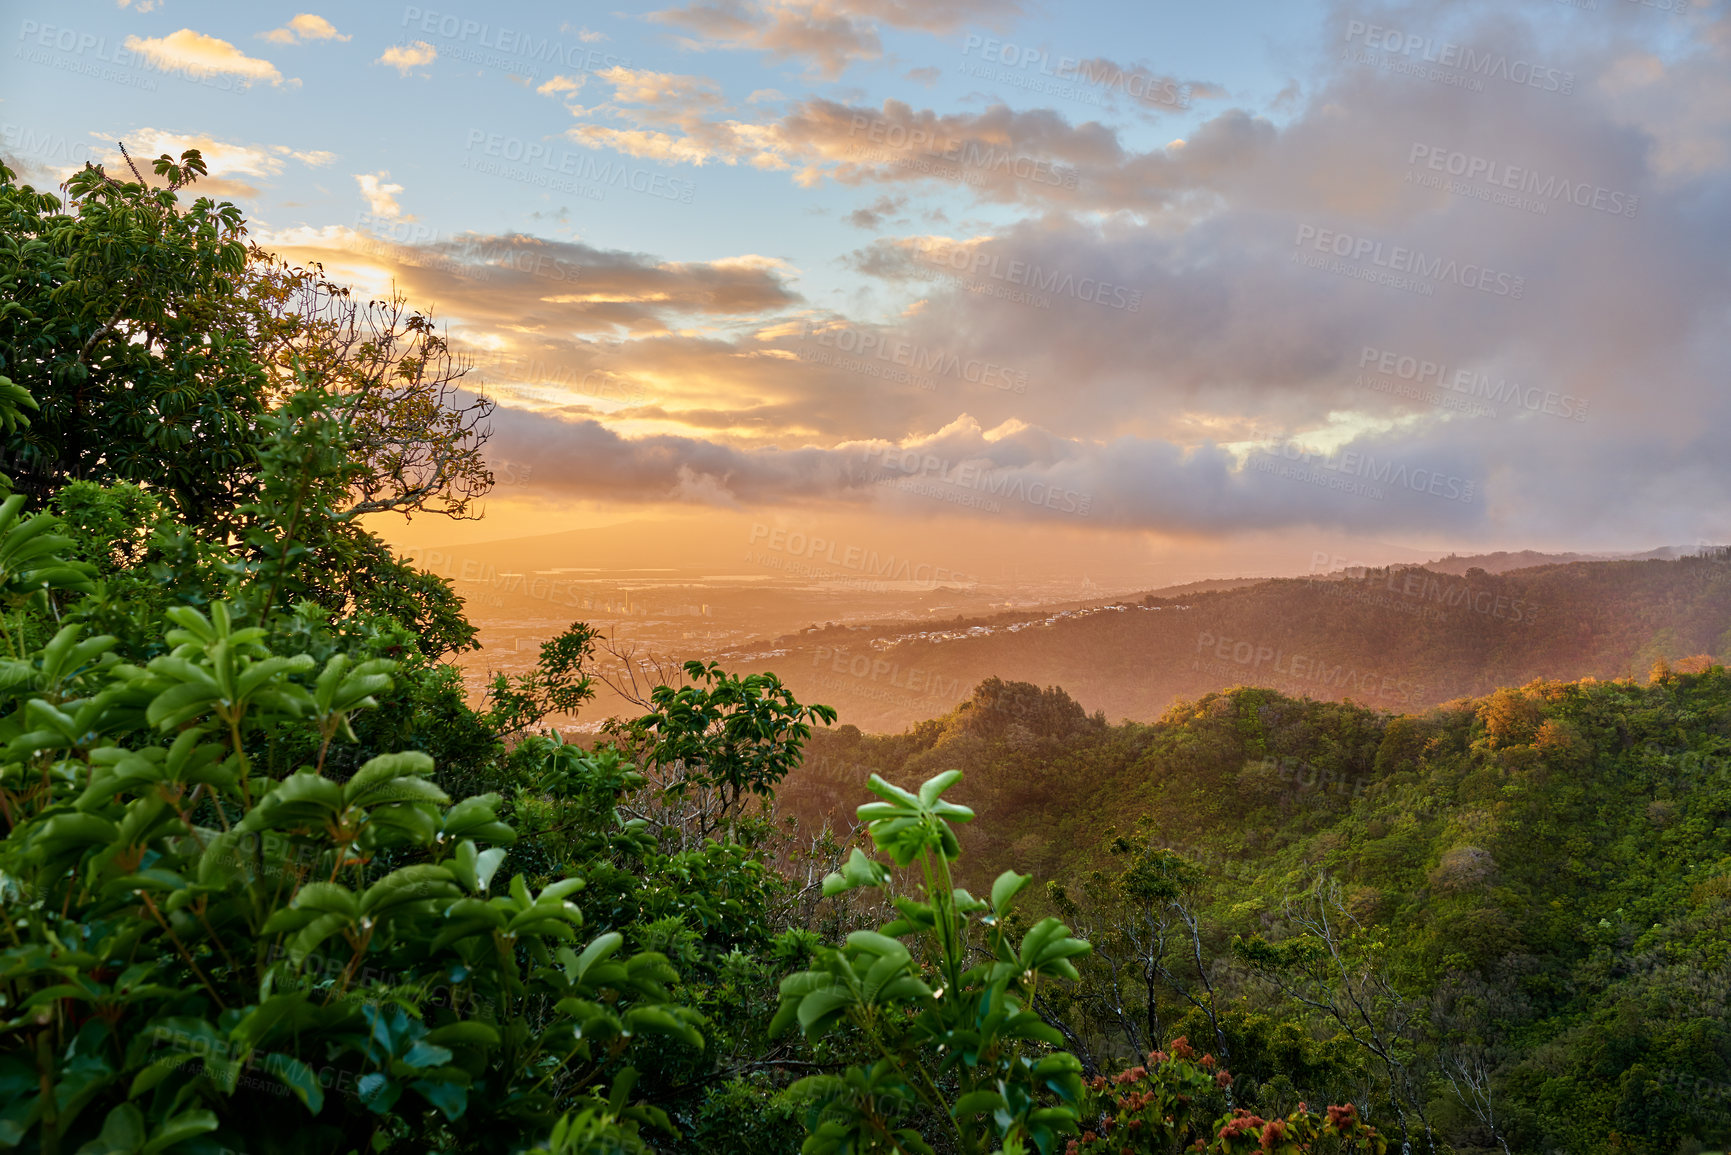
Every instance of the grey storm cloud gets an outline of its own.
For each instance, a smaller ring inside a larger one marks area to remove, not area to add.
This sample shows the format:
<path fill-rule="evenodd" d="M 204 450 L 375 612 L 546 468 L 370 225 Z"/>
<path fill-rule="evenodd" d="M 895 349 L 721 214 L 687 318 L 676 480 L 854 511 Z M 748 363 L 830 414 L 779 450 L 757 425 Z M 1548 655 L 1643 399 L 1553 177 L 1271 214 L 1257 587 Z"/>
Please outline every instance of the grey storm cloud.
<path fill-rule="evenodd" d="M 494 417 L 494 447 L 508 458 L 533 464 L 537 483 L 575 496 L 643 503 L 689 502 L 735 507 L 837 502 L 878 508 L 929 511 L 938 505 L 1000 515 L 1011 520 L 1084 520 L 1103 527 L 1198 533 L 1303 525 L 1380 532 L 1420 522 L 1436 528 L 1470 529 L 1484 518 L 1482 462 L 1456 459 L 1452 448 L 1409 439 L 1367 439 L 1326 452 L 1293 441 L 1254 450 L 1245 462 L 1213 444 L 1191 449 L 1147 438 L 1121 437 L 1103 444 L 1070 440 L 1033 427 L 987 430 L 965 416 L 930 437 L 790 449 L 738 447 L 680 434 L 626 438 L 585 414 L 500 409 Z"/>

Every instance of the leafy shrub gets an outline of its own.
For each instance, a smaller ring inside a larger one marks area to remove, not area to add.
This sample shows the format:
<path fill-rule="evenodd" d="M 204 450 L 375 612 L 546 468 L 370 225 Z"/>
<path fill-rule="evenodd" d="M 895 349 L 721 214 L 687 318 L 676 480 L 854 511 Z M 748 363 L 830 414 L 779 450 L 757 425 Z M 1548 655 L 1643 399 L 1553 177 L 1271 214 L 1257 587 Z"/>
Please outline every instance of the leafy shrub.
<path fill-rule="evenodd" d="M 0 1146 L 35 1151 L 213 1152 L 223 1147 L 259 1153 L 365 1143 L 375 1152 L 441 1146 L 510 1152 L 548 1135 L 567 1108 L 583 1109 L 556 1137 L 605 1132 L 624 1142 L 641 1125 L 666 1126 L 662 1113 L 622 1097 L 632 1054 L 657 1035 L 700 1050 L 699 1015 L 671 1001 L 675 971 L 655 952 L 627 953 L 618 931 L 582 940 L 577 875 L 531 890 L 522 876 L 500 873 L 516 831 L 499 818 L 497 794 L 452 800 L 432 782 L 433 760 L 419 751 L 376 755 L 345 778 L 331 774 L 330 752 L 354 734 L 350 722 L 389 689 L 391 662 L 278 651 L 226 601 L 209 611 L 170 607 L 160 655 L 139 666 L 116 658 L 113 639 L 69 622 L 46 645 L 0 665 L 0 809 L 7 826 L 0 861 L 9 942 L 0 953 Z M 29 596 L 84 580 L 31 543 L 55 542 L 49 519 L 13 520 L 0 537 L 0 562 Z M 287 730 L 317 738 L 305 762 L 256 761 L 261 742 Z"/>

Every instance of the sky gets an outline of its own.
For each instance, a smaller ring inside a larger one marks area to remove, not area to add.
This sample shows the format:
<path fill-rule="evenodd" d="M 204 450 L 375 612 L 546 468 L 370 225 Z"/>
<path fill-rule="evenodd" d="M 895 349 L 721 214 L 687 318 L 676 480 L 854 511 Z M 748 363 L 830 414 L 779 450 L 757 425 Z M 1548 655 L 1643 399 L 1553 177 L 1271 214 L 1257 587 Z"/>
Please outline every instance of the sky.
<path fill-rule="evenodd" d="M 1375 560 L 1377 551 L 1629 550 L 1730 539 L 1731 15 L 1724 0 L 1449 0 L 1420 4 L 1282 2 L 1037 4 L 1018 0 L 716 0 L 661 6 L 197 3 L 192 0 L 0 0 L 0 158 L 44 188 L 84 163 L 200 148 L 211 172 L 196 188 L 242 205 L 257 243 L 371 293 L 399 292 L 440 319 L 474 368 L 466 380 L 498 401 L 488 451 L 498 483 L 478 524 L 425 518 L 380 528 L 403 545 L 494 539 L 612 525 L 747 538 L 762 526 L 836 540 L 1011 544 L 1035 561 L 1131 559 L 1172 578 L 1289 569 L 1307 559 Z"/>

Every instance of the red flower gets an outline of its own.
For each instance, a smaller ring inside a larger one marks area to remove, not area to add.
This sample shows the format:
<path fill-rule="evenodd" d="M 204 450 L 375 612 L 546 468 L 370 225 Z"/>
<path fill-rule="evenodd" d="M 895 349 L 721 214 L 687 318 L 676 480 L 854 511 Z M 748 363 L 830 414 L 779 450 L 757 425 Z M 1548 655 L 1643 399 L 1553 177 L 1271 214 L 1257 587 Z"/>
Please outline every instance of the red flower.
<path fill-rule="evenodd" d="M 1234 1117 L 1223 1126 L 1218 1137 L 1223 1139 L 1247 1136 L 1255 1136 L 1264 1127 L 1265 1121 L 1244 1108 L 1234 1110 Z"/>
<path fill-rule="evenodd" d="M 1327 1109 L 1328 1125 L 1338 1130 L 1344 1130 L 1357 1123 L 1355 1106 L 1349 1103 L 1344 1105 L 1330 1105 Z"/>
<path fill-rule="evenodd" d="M 1223 1070 L 1216 1073 L 1215 1078 L 1216 1084 L 1224 1088 L 1233 1084 L 1233 1078 L 1229 1072 Z"/>
<path fill-rule="evenodd" d="M 1286 1125 L 1283 1120 L 1270 1120 L 1263 1129 L 1261 1137 L 1261 1144 L 1264 1150 L 1272 1150 L 1274 1142 L 1286 1138 Z"/>

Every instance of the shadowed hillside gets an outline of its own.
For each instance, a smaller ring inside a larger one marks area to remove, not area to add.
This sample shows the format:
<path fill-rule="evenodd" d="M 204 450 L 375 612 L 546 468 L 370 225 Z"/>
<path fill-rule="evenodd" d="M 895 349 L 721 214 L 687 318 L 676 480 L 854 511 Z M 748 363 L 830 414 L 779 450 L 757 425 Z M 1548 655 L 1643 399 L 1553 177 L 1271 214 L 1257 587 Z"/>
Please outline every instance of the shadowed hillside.
<path fill-rule="evenodd" d="M 951 708 L 980 680 L 996 675 L 1064 687 L 1083 707 L 1115 719 L 1153 720 L 1177 700 L 1238 684 L 1263 686 L 1298 696 L 1359 702 L 1389 710 L 1411 709 L 1541 678 L 1644 676 L 1654 661 L 1731 653 L 1731 563 L 1719 556 L 1666 561 L 1579 562 L 1492 574 L 1472 568 L 1460 577 L 1419 568 L 1390 568 L 1332 580 L 1278 579 L 1230 590 L 1122 603 L 1099 612 L 1037 617 L 1023 613 L 959 620 L 944 627 L 841 627 L 782 638 L 751 667 L 776 671 L 804 699 L 835 704 L 844 720 L 870 731 L 898 730 Z"/>

